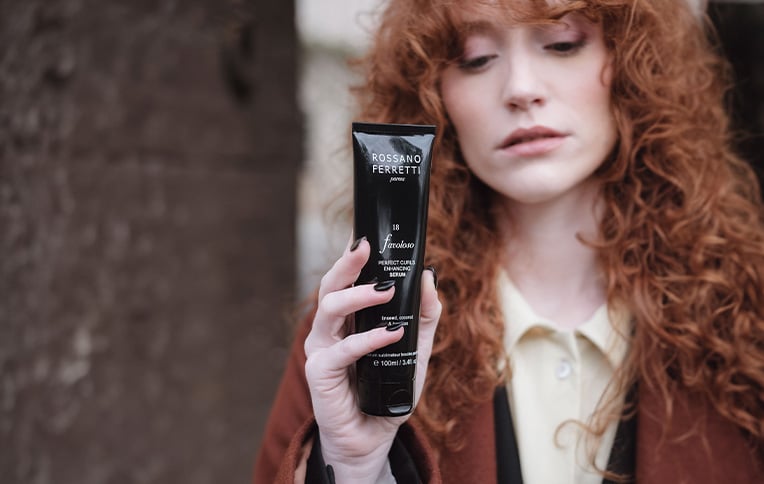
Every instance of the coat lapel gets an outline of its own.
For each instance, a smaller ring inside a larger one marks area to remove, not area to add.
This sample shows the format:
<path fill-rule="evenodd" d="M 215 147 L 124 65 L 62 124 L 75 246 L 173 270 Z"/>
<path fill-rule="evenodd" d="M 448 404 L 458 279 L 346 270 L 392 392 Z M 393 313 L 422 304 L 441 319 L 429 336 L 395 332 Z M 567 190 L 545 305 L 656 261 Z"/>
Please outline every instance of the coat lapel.
<path fill-rule="evenodd" d="M 723 418 L 707 401 L 703 395 L 690 395 L 678 389 L 672 392 L 672 414 L 669 422 L 661 394 L 642 383 L 639 390 L 637 436 L 637 463 L 636 474 L 638 482 L 662 484 L 667 483 L 690 483 L 694 484 L 721 483 L 747 484 L 764 482 L 764 455 L 759 454 L 739 428 L 731 422 Z"/>
<path fill-rule="evenodd" d="M 637 400 L 637 416 L 620 422 L 607 468 L 621 475 L 636 476 L 631 482 L 655 484 L 758 483 L 764 482 L 764 456 L 752 448 L 746 438 L 736 426 L 723 418 L 700 397 L 691 398 L 678 391 L 673 394 L 673 413 L 670 426 L 666 424 L 667 418 L 660 394 L 641 383 Z M 454 483 L 474 482 L 479 483 L 522 484 L 522 478 L 512 420 L 504 388 L 496 392 L 493 399 L 477 407 L 466 423 L 466 444 L 460 451 L 443 453 L 440 457 L 439 464 L 445 482 Z"/>
<path fill-rule="evenodd" d="M 497 483 L 502 484 L 522 484 L 523 480 L 521 471 L 518 448 L 506 388 L 502 386 L 495 391 L 493 402 L 495 439 L 497 462 Z M 637 425 L 636 414 L 621 420 L 617 429 L 615 439 L 606 470 L 630 478 L 626 482 L 631 483 L 636 469 L 636 435 Z M 631 390 L 627 396 L 627 402 L 634 402 L 635 390 Z M 602 484 L 616 484 L 612 480 L 604 479 Z"/>
<path fill-rule="evenodd" d="M 636 385 L 627 394 L 625 399 L 624 412 L 617 428 L 616 433 L 606 469 L 610 472 L 624 477 L 625 481 L 618 481 L 624 483 L 635 483 L 636 461 L 637 419 L 636 412 L 631 412 L 636 401 Z M 602 484 L 615 484 L 616 482 L 605 477 Z"/>
<path fill-rule="evenodd" d="M 523 484 L 518 450 L 511 412 L 509 405 L 506 387 L 500 386 L 495 392 L 493 401 L 494 403 L 494 420 L 497 461 L 497 482 L 500 484 Z"/>
<path fill-rule="evenodd" d="M 491 398 L 477 406 L 462 423 L 465 432 L 464 445 L 457 450 L 446 450 L 437 457 L 442 476 L 443 482 L 457 484 L 469 483 L 492 484 L 496 482 L 497 471 L 496 466 L 498 462 L 494 434 L 494 410 Z"/>

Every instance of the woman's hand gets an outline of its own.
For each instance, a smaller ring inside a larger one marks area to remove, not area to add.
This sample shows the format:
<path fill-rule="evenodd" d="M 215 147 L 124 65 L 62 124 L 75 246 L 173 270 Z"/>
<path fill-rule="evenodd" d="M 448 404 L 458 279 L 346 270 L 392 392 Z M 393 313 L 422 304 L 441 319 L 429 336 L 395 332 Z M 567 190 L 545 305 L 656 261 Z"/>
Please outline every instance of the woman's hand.
<path fill-rule="evenodd" d="M 360 357 L 399 340 L 405 331 L 404 326 L 391 332 L 382 327 L 358 334 L 344 335 L 346 317 L 358 310 L 390 301 L 394 295 L 395 287 L 380 291 L 372 284 L 352 286 L 369 257 L 370 245 L 363 239 L 346 249 L 343 255 L 322 278 L 318 298 L 318 306 L 311 331 L 305 341 L 306 363 L 306 376 L 310 390 L 314 413 L 319 429 L 323 456 L 326 463 L 333 466 L 337 482 L 375 482 L 386 468 L 387 456 L 398 428 L 408 417 L 375 417 L 360 413 L 348 370 Z M 436 327 L 441 311 L 441 305 L 437 297 L 433 271 L 423 271 L 416 377 L 415 406 L 422 391 Z"/>

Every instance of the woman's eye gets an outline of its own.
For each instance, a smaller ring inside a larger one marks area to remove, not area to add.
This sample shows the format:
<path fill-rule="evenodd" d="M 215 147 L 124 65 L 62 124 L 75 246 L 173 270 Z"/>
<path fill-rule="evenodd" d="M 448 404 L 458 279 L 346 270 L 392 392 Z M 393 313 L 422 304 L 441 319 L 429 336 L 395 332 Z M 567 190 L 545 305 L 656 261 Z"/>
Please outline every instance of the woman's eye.
<path fill-rule="evenodd" d="M 583 39 L 579 41 L 575 41 L 555 42 L 544 46 L 545 50 L 562 55 L 570 55 L 575 53 L 582 48 L 585 43 Z"/>
<path fill-rule="evenodd" d="M 486 66 L 490 61 L 498 56 L 494 54 L 486 55 L 474 57 L 467 59 L 463 59 L 459 61 L 458 66 L 460 69 L 467 70 L 477 70 L 481 68 Z"/>

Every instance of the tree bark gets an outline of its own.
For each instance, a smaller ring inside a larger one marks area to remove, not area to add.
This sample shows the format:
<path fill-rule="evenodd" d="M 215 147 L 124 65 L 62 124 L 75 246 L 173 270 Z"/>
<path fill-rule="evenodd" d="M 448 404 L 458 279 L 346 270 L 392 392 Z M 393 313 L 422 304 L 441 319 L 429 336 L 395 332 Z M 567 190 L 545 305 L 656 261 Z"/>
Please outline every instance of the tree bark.
<path fill-rule="evenodd" d="M 301 121 L 296 102 L 296 50 L 293 3 L 256 0 L 243 5 L 232 1 L 0 0 L 0 476 L 3 483 L 79 484 L 248 482 L 265 415 L 280 373 L 290 333 L 285 317 L 293 306 L 295 189 L 301 151 Z"/>

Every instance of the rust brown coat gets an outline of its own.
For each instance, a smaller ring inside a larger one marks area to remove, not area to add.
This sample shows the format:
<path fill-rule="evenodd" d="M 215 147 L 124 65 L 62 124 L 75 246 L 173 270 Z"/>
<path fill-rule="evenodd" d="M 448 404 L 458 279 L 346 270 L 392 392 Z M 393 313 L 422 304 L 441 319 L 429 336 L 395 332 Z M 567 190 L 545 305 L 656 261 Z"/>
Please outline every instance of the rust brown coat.
<path fill-rule="evenodd" d="M 664 415 L 659 395 L 649 392 L 643 384 L 639 393 L 636 456 L 636 478 L 638 483 L 662 484 L 747 483 L 764 483 L 764 465 L 761 454 L 754 451 L 738 428 L 715 413 L 700 401 L 676 395 L 673 422 L 666 437 L 663 432 Z M 305 359 L 303 345 L 308 329 L 306 324 L 297 336 L 267 425 L 255 468 L 254 484 L 295 482 L 295 470 L 303 453 L 303 445 L 312 438 L 315 428 L 304 371 Z M 399 433 L 417 463 L 423 481 L 431 483 L 468 483 L 491 484 L 497 480 L 493 403 L 489 400 L 474 411 L 467 424 L 467 444 L 462 451 L 442 455 L 437 459 L 423 434 L 412 424 L 406 424 Z M 703 429 L 704 433 L 681 438 L 691 428 Z"/>

